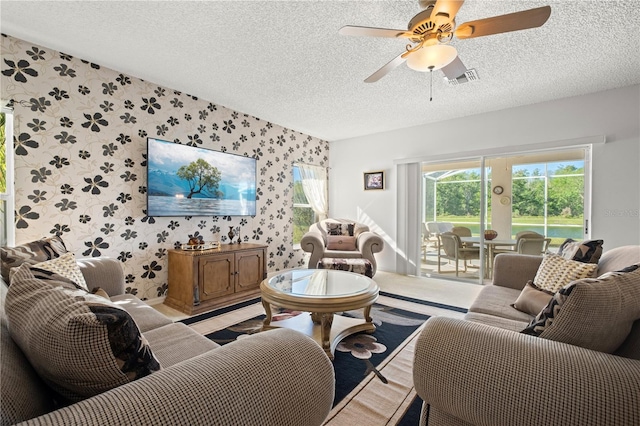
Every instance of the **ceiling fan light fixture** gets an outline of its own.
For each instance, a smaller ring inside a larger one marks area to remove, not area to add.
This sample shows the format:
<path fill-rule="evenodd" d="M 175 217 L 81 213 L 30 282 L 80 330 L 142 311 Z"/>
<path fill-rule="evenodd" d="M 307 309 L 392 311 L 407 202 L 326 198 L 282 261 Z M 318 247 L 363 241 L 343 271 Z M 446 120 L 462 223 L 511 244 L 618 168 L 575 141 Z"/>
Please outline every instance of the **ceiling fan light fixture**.
<path fill-rule="evenodd" d="M 451 63 L 457 56 L 457 51 L 453 46 L 441 44 L 438 45 L 426 46 L 409 55 L 407 59 L 407 66 L 415 71 L 426 72 L 440 69 Z"/>

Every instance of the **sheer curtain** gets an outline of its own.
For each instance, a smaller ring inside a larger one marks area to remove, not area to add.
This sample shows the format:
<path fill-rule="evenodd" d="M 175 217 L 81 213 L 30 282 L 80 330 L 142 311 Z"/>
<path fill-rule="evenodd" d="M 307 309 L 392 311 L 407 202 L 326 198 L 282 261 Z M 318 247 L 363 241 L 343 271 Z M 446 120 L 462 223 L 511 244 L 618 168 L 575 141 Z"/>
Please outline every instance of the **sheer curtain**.
<path fill-rule="evenodd" d="M 397 164 L 397 240 L 396 263 L 396 272 L 405 275 L 420 275 L 420 261 L 421 217 L 422 213 L 421 204 L 421 168 L 420 163 Z"/>
<path fill-rule="evenodd" d="M 297 166 L 299 168 L 303 190 L 308 201 L 320 221 L 328 217 L 328 200 L 327 177 L 326 168 L 319 166 L 298 163 Z"/>

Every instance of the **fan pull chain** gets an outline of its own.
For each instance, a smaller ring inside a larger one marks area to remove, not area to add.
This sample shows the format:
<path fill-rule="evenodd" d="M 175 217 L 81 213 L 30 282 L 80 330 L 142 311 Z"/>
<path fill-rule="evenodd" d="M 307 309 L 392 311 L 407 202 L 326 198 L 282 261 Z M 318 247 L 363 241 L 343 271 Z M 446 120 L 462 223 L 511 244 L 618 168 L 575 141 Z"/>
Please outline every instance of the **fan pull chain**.
<path fill-rule="evenodd" d="M 432 97 L 433 83 L 433 66 L 431 66 L 429 67 L 430 71 L 430 102 L 432 101 Z"/>

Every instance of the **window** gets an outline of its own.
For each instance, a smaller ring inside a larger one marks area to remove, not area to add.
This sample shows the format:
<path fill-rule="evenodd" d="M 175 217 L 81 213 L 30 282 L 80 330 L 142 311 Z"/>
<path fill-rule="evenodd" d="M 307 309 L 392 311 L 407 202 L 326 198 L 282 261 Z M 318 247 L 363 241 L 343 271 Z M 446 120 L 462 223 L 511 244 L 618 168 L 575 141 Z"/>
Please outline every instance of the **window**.
<path fill-rule="evenodd" d="M 565 238 L 583 239 L 584 207 L 584 160 L 578 159 L 571 161 L 552 162 L 518 165 L 513 165 L 513 182 L 512 234 L 525 230 L 532 230 L 552 238 L 551 246 L 559 246 Z"/>
<path fill-rule="evenodd" d="M 14 205 L 13 182 L 13 110 L 3 107 L 0 113 L 0 245 L 5 246 L 13 246 L 15 243 L 14 226 Z"/>
<path fill-rule="evenodd" d="M 294 164 L 293 169 L 293 245 L 299 245 L 303 235 L 308 231 L 310 226 L 317 221 L 316 215 L 304 192 L 300 170 L 298 166 Z"/>

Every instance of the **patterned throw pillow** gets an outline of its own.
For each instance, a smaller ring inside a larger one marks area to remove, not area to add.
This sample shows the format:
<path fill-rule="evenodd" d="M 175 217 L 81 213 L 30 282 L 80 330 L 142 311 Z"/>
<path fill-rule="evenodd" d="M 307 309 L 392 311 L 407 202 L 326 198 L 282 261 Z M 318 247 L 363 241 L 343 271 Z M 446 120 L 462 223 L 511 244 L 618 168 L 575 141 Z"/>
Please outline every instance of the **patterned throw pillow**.
<path fill-rule="evenodd" d="M 612 354 L 625 340 L 631 331 L 634 322 L 640 318 L 640 268 L 634 268 L 624 268 L 629 272 L 613 272 L 598 278 L 588 278 L 576 281 L 558 291 L 547 305 L 521 333 L 549 339 Z"/>
<path fill-rule="evenodd" d="M 326 226 L 327 234 L 330 236 L 342 235 L 345 236 L 354 236 L 355 223 L 344 223 L 326 222 Z"/>
<path fill-rule="evenodd" d="M 99 296 L 77 289 L 70 289 L 51 280 L 47 281 L 34 277 L 28 265 L 22 265 L 15 273 L 7 294 L 5 306 L 8 319 L 10 335 L 21 348 L 40 377 L 67 402 L 76 402 L 130 382 L 160 369 L 160 365 L 131 316 L 116 304 Z"/>
<path fill-rule="evenodd" d="M 356 237 L 350 236 L 335 236 L 329 235 L 327 238 L 327 249 L 331 250 L 352 251 L 356 251 Z"/>
<path fill-rule="evenodd" d="M 585 263 L 566 259 L 558 255 L 552 254 L 545 254 L 533 281 L 536 287 L 551 294 L 555 293 L 560 289 L 573 281 L 584 278 L 592 277 L 597 271 L 597 264 Z"/>
<path fill-rule="evenodd" d="M 31 266 L 32 271 L 35 269 L 39 270 L 38 272 L 45 274 L 48 272 L 52 273 L 49 277 L 39 276 L 36 272 L 36 277 L 44 279 L 56 279 L 60 280 L 60 278 L 68 280 L 79 288 L 88 291 L 87 285 L 83 275 L 76 261 L 75 256 L 71 251 L 56 258 Z"/>
<path fill-rule="evenodd" d="M 603 240 L 594 240 L 576 241 L 568 237 L 561 245 L 558 251 L 559 255 L 566 259 L 587 263 L 595 263 L 597 264 L 603 252 Z"/>
<path fill-rule="evenodd" d="M 60 237 L 56 236 L 27 243 L 14 247 L 2 247 L 0 250 L 2 279 L 8 284 L 10 283 L 9 278 L 9 272 L 11 268 L 17 267 L 24 263 L 35 264 L 55 258 L 67 252 L 66 246 Z"/>

